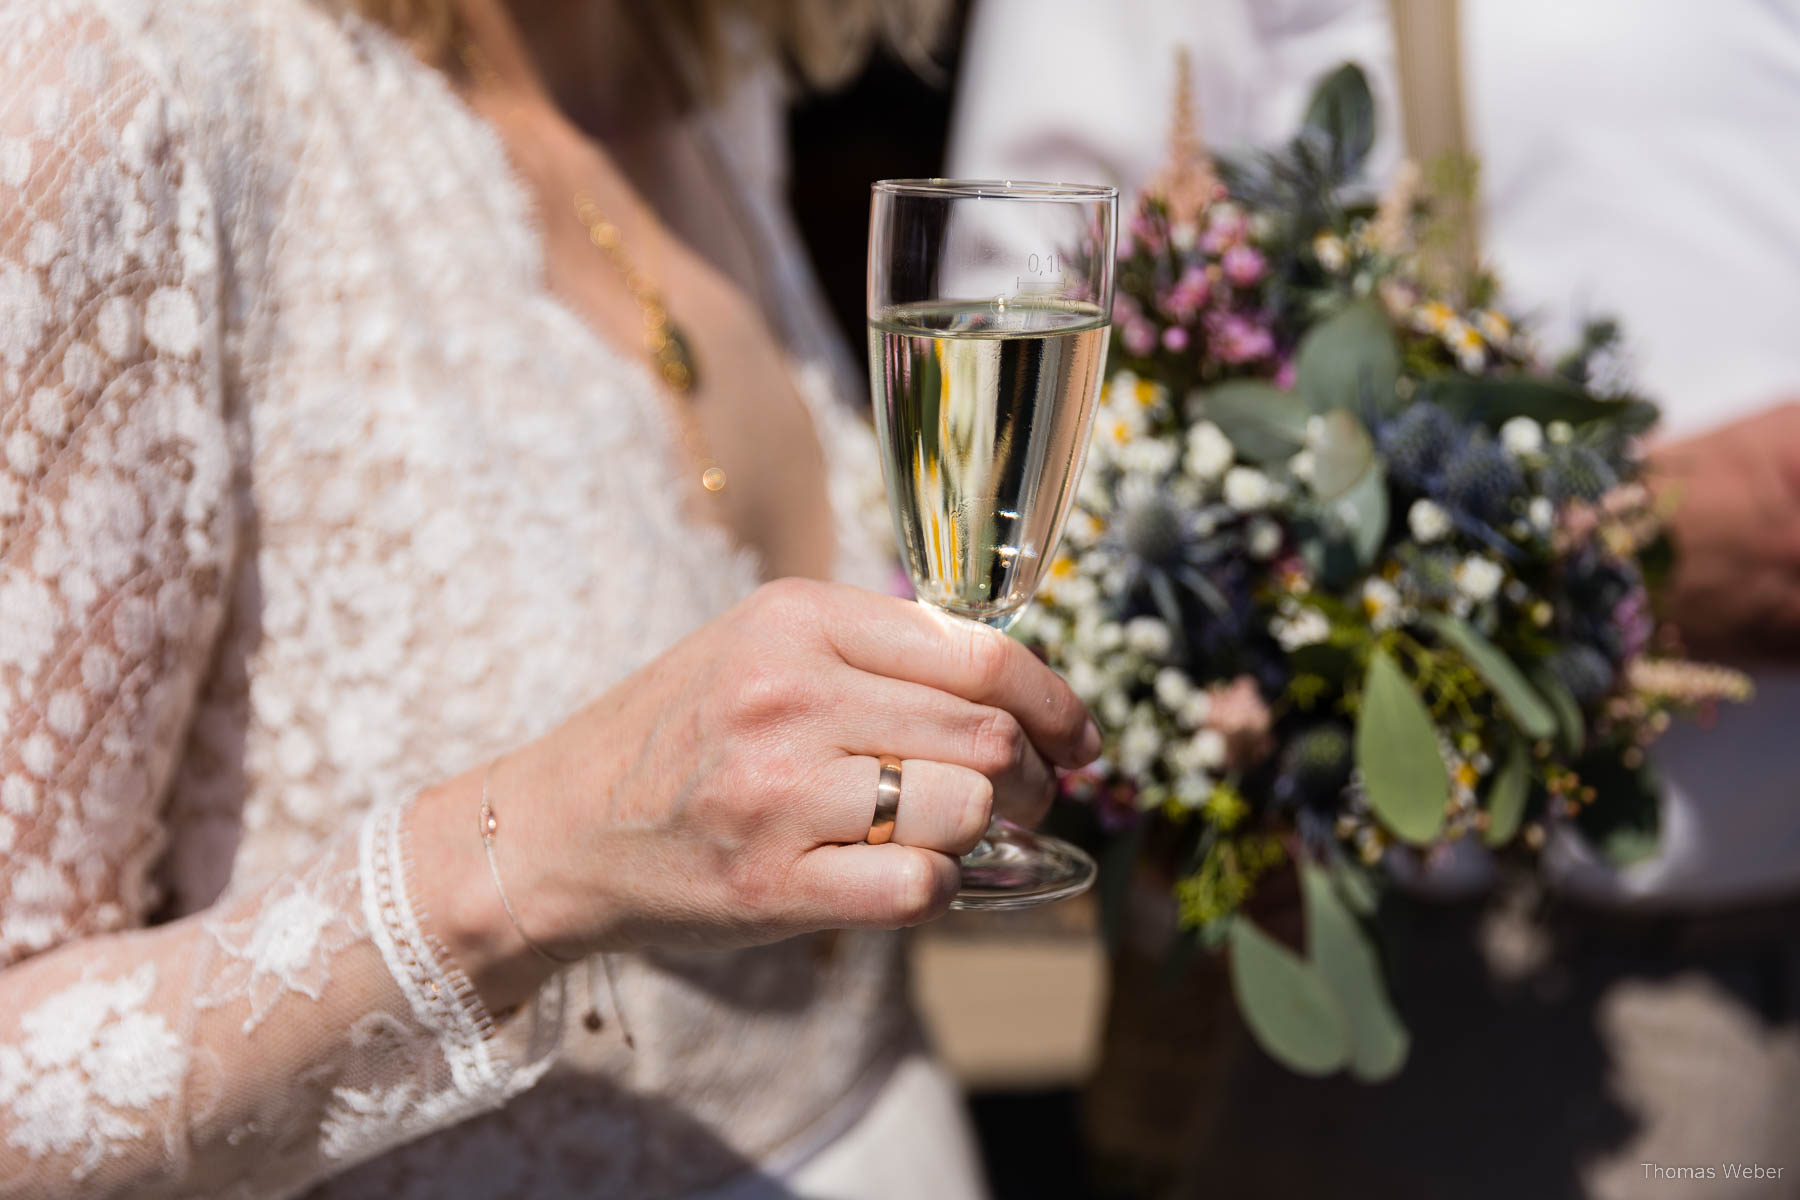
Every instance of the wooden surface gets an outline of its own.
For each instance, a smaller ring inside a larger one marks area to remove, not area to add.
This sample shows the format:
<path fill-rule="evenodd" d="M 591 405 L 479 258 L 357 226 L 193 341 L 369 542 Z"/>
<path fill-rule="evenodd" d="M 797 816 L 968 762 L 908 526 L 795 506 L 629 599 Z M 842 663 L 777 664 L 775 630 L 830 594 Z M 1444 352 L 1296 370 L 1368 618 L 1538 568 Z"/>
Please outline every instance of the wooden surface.
<path fill-rule="evenodd" d="M 1014 1091 L 1076 1086 L 1087 1080 L 1097 1061 L 1108 986 L 1106 960 L 1096 931 L 1092 901 L 1084 897 L 1039 909 L 1013 913 L 954 912 L 917 932 L 910 946 L 914 996 L 936 1046 L 963 1084 L 971 1090 Z"/>

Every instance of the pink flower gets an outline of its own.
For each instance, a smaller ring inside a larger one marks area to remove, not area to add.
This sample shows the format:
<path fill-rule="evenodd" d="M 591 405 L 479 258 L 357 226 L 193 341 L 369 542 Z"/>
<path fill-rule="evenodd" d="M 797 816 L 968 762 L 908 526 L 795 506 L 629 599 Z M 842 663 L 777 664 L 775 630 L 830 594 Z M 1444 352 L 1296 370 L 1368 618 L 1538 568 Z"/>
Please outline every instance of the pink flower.
<path fill-rule="evenodd" d="M 1266 269 L 1266 260 L 1255 248 L 1240 244 L 1228 249 L 1222 259 L 1222 267 L 1227 278 L 1234 286 L 1249 287 L 1262 278 Z"/>
<path fill-rule="evenodd" d="M 1296 382 L 1297 372 L 1293 358 L 1288 358 L 1281 361 L 1274 377 L 1274 385 L 1281 390 L 1292 390 Z"/>
<path fill-rule="evenodd" d="M 1647 592 L 1641 585 L 1629 590 L 1615 605 L 1612 616 L 1612 623 L 1619 632 L 1622 646 L 1622 658 L 1628 662 L 1637 658 L 1648 648 L 1655 626 Z"/>
<path fill-rule="evenodd" d="M 1224 737 L 1226 744 L 1226 767 L 1231 770 L 1244 770 L 1255 765 L 1271 753 L 1274 745 L 1271 735 L 1272 717 L 1253 679 L 1247 675 L 1240 675 L 1228 684 L 1214 684 L 1206 690 L 1210 701 L 1206 725 Z"/>
<path fill-rule="evenodd" d="M 1209 322 L 1210 349 L 1221 361 L 1233 364 L 1246 363 L 1269 357 L 1274 351 L 1274 340 L 1270 329 L 1240 314 L 1223 314 L 1217 321 Z"/>
<path fill-rule="evenodd" d="M 1186 269 L 1170 291 L 1165 302 L 1165 309 L 1177 320 L 1185 323 L 1208 302 L 1211 292 L 1211 284 L 1204 269 L 1198 266 L 1191 266 Z"/>
<path fill-rule="evenodd" d="M 1200 242 L 1202 250 L 1210 256 L 1219 257 L 1241 240 L 1247 230 L 1247 222 L 1241 211 L 1229 203 L 1213 205 L 1209 212 L 1208 226 Z"/>
<path fill-rule="evenodd" d="M 1148 321 L 1138 318 L 1126 322 L 1123 331 L 1123 341 L 1127 352 L 1137 357 L 1146 357 L 1154 351 L 1157 339 L 1156 331 Z"/>
<path fill-rule="evenodd" d="M 1189 336 L 1187 330 L 1179 325 L 1172 325 L 1164 329 L 1161 340 L 1163 347 L 1170 352 L 1178 354 L 1184 352 L 1189 346 Z"/>
<path fill-rule="evenodd" d="M 1163 229 L 1161 223 L 1153 219 L 1147 211 L 1140 209 L 1132 218 L 1128 231 L 1137 248 L 1153 253 L 1160 249 L 1163 244 Z"/>

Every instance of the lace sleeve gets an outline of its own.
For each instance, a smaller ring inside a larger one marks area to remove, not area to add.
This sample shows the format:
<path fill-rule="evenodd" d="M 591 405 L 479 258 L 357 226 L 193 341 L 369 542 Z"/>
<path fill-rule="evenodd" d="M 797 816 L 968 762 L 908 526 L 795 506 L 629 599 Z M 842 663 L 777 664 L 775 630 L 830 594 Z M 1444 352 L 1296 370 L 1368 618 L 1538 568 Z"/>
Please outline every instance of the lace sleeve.
<path fill-rule="evenodd" d="M 556 1042 L 558 991 L 497 1034 L 460 973 L 427 937 L 408 898 L 402 803 L 380 809 L 303 869 L 178 923 L 148 929 L 150 865 L 164 849 L 159 814 L 224 608 L 237 547 L 238 505 L 221 296 L 229 272 L 204 159 L 184 135 L 184 111 L 95 21 L 66 0 L 0 3 L 0 1196 L 287 1194 L 396 1143 L 495 1105 L 537 1078 Z"/>

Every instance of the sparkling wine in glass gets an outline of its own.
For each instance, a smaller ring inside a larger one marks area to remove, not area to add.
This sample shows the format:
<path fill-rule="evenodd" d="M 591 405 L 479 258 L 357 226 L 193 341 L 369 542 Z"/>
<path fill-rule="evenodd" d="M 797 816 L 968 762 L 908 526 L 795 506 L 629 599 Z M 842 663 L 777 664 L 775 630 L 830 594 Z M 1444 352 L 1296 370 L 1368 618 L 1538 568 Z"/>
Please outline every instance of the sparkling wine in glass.
<path fill-rule="evenodd" d="M 938 611 L 1006 630 L 1030 601 L 1044 566 L 1053 558 L 1090 440 L 1110 327 L 1116 190 L 1109 187 L 942 179 L 880 181 L 872 189 L 868 316 L 871 375 L 885 479 L 897 535 L 918 599 Z M 1095 864 L 1077 848 L 997 819 L 980 846 L 962 859 L 963 881 L 956 908 L 1021 908 L 1077 894 L 1092 884 Z"/>

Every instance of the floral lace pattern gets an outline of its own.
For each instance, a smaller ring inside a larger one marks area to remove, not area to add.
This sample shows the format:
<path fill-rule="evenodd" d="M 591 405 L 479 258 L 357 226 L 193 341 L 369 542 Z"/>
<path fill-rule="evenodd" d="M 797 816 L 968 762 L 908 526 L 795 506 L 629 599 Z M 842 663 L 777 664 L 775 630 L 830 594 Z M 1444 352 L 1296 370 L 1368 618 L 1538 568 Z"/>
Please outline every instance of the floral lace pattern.
<path fill-rule="evenodd" d="M 10 1108 L 15 1116 L 5 1141 L 32 1156 L 72 1155 L 72 1180 L 85 1180 L 108 1155 L 151 1132 L 146 1110 L 175 1094 L 185 1067 L 185 1049 L 163 1015 L 145 1008 L 155 985 L 155 965 L 146 962 L 127 975 L 112 980 L 83 980 L 51 994 L 20 1018 L 18 1045 L 0 1045 L 0 1104 Z"/>
<path fill-rule="evenodd" d="M 560 979 L 506 1021 L 492 1020 L 412 902 L 402 814 L 418 789 L 537 735 L 755 586 L 756 563 L 684 516 L 669 430 L 646 372 L 616 355 L 545 288 L 531 215 L 495 136 L 395 39 L 312 0 L 0 0 L 0 781 L 0 1196 L 443 1196 L 479 1177 L 485 1195 L 677 1194 L 727 1177 L 832 1111 L 909 1033 L 890 938 L 804 939 L 741 955 L 652 955 L 620 964 L 639 1049 L 584 1029 Z M 847 520 L 872 489 L 868 440 L 802 381 L 835 454 L 834 502 Z M 880 587 L 877 526 L 844 526 L 845 577 Z"/>

